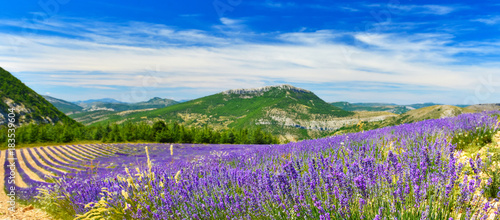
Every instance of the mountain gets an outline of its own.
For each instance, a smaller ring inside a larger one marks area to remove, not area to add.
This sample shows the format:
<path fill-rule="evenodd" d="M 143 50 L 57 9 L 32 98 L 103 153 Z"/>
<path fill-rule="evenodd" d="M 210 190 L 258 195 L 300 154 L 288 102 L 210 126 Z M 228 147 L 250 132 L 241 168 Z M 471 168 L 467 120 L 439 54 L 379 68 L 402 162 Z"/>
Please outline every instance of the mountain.
<path fill-rule="evenodd" d="M 114 115 L 99 123 L 118 122 L 123 122 L 127 121 L 136 122 L 144 121 L 150 123 L 159 120 L 163 120 L 167 122 L 177 122 L 190 126 L 198 126 L 210 125 L 217 129 L 236 128 L 249 128 L 259 126 L 265 130 L 279 136 L 283 139 L 294 140 L 320 136 L 328 131 L 334 130 L 351 123 L 357 123 L 359 116 L 369 120 L 381 120 L 387 117 L 394 117 L 389 113 L 373 113 L 361 115 L 335 107 L 325 102 L 310 91 L 288 85 L 280 85 L 278 86 L 270 86 L 252 89 L 234 89 L 167 107 L 151 111 L 136 112 L 123 116 Z"/>
<path fill-rule="evenodd" d="M 35 123 L 39 124 L 46 123 L 54 124 L 59 122 L 72 124 L 77 123 L 63 113 L 41 96 L 24 84 L 10 73 L 2 68 L 0 66 L 0 126 L 8 124 L 8 119 L 9 109 L 14 108 L 15 110 L 16 125 L 22 125 L 31 123 Z"/>
<path fill-rule="evenodd" d="M 168 106 L 179 103 L 180 102 L 175 101 L 171 99 L 164 99 L 157 97 L 155 97 L 145 102 L 141 102 L 130 105 L 133 106 L 142 106 L 155 107 L 159 108 Z"/>
<path fill-rule="evenodd" d="M 333 102 L 329 103 L 335 106 L 343 109 L 347 111 L 384 111 L 393 113 L 398 114 L 402 114 L 412 110 L 430 106 L 439 105 L 434 103 L 425 103 L 406 105 L 399 105 L 391 103 L 360 103 L 338 102 Z"/>
<path fill-rule="evenodd" d="M 124 104 L 127 102 L 122 102 L 115 99 L 109 98 L 105 98 L 101 99 L 93 99 L 82 101 L 77 101 L 72 103 L 77 104 L 81 104 L 98 103 L 111 103 Z"/>
<path fill-rule="evenodd" d="M 177 104 L 177 102 L 173 100 L 169 99 L 164 99 L 156 97 L 144 102 L 132 103 L 115 103 L 95 102 L 83 104 L 80 105 L 85 106 L 81 112 L 69 115 L 69 116 L 77 121 L 87 125 L 104 120 L 114 116 L 123 117 L 129 114 L 136 112 L 151 111 L 156 109 L 165 107 Z"/>
<path fill-rule="evenodd" d="M 83 107 L 80 106 L 70 102 L 60 99 L 55 98 L 50 96 L 44 95 L 41 96 L 45 98 L 45 99 L 53 105 L 59 110 L 64 113 L 68 115 L 70 114 L 82 112 L 83 111 Z"/>
<path fill-rule="evenodd" d="M 136 110 L 152 108 L 160 108 L 175 104 L 177 104 L 177 102 L 173 100 L 169 99 L 163 99 L 158 97 L 154 97 L 148 101 L 135 103 L 127 103 L 118 101 L 114 99 L 109 98 L 94 100 L 80 101 L 74 103 L 78 103 L 78 106 L 82 107 L 84 112 L 101 111 L 101 110 L 106 111 L 116 111 L 116 112 L 132 110 Z"/>

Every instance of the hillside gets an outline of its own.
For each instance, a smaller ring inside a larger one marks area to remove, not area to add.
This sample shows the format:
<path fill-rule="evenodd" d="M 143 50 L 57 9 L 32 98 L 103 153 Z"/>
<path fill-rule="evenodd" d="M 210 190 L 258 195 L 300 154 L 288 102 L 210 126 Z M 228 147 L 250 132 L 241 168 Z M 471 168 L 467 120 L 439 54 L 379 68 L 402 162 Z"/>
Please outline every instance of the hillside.
<path fill-rule="evenodd" d="M 279 136 L 283 139 L 293 140 L 318 137 L 330 131 L 335 130 L 347 124 L 357 123 L 359 117 L 369 120 L 380 120 L 394 116 L 389 113 L 373 113 L 361 115 L 335 107 L 325 102 L 310 91 L 288 85 L 271 86 L 253 89 L 239 89 L 231 90 L 152 111 L 134 112 L 123 116 L 113 115 L 98 123 L 131 121 L 136 122 L 145 121 L 151 123 L 158 120 L 164 120 L 168 122 L 178 122 L 185 125 L 198 127 L 208 124 L 219 129 L 232 128 L 247 128 L 260 126 L 265 130 Z"/>
<path fill-rule="evenodd" d="M 92 124 L 104 120 L 108 119 L 110 117 L 125 117 L 130 114 L 136 112 L 152 111 L 153 110 L 177 104 L 179 102 L 169 99 L 164 99 L 156 97 L 144 102 L 132 103 L 103 102 L 102 101 L 90 102 L 80 102 L 80 107 L 83 108 L 81 112 L 74 114 L 68 115 L 75 120 L 84 124 Z"/>
<path fill-rule="evenodd" d="M 53 105 L 59 110 L 64 113 L 68 115 L 75 113 L 78 113 L 83 111 L 83 107 L 80 106 L 70 102 L 68 102 L 64 100 L 55 98 L 50 96 L 44 95 L 41 96 L 45 98 L 45 99 Z"/>
<path fill-rule="evenodd" d="M 384 127 L 397 125 L 416 122 L 425 120 L 430 119 L 434 119 L 457 116 L 464 113 L 472 113 L 476 111 L 470 109 L 457 107 L 458 106 L 444 105 L 435 105 L 412 110 L 407 112 L 396 117 L 389 118 L 385 120 L 381 121 L 363 121 L 363 130 L 369 130 Z M 359 126 L 352 125 L 341 128 L 335 133 L 337 134 L 341 133 L 356 132 L 360 131 Z"/>
<path fill-rule="evenodd" d="M 500 103 L 495 103 L 497 104 L 478 104 L 469 106 L 465 108 L 465 109 L 478 112 L 487 111 L 493 111 L 500 110 Z"/>
<path fill-rule="evenodd" d="M 430 106 L 439 105 L 434 103 L 426 103 L 406 105 L 399 105 L 391 103 L 360 103 L 338 102 L 333 102 L 329 104 L 331 104 L 344 110 L 349 111 L 384 111 L 393 113 L 398 114 L 402 114 L 412 110 Z"/>
<path fill-rule="evenodd" d="M 16 125 L 22 125 L 30 123 L 44 124 L 48 123 L 53 124 L 59 122 L 72 124 L 73 123 L 77 123 L 60 111 L 50 103 L 15 77 L 12 74 L 0 67 L 0 126 L 7 124 L 9 109 L 11 108 L 15 108 L 16 120 Z"/>

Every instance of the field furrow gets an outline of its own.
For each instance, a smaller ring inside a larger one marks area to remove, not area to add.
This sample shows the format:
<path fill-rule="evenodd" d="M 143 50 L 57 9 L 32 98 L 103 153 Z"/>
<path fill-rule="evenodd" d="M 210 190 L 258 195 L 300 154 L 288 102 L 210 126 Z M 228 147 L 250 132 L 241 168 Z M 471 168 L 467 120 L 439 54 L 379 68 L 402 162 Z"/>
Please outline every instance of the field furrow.
<path fill-rule="evenodd" d="M 9 198 L 5 192 L 5 180 L 8 174 L 8 169 L 4 169 L 6 168 L 6 151 L 0 151 L 0 165 L 1 163 L 0 170 L 0 174 L 2 174 L 1 178 L 0 179 L 0 217 L 4 218 L 4 213 L 8 212 L 9 203 L 8 205 Z"/>
<path fill-rule="evenodd" d="M 69 148 L 84 155 L 88 155 L 87 156 L 92 158 L 93 159 L 98 158 L 96 157 L 100 157 L 102 156 L 98 154 L 91 151 L 84 147 L 76 147 L 73 145 L 67 147 Z"/>
<path fill-rule="evenodd" d="M 86 150 L 87 151 L 91 153 L 97 157 L 106 157 L 109 155 L 102 152 L 96 150 L 89 145 L 78 145 L 74 146 L 73 144 L 73 147 L 77 148 L 81 148 Z"/>
<path fill-rule="evenodd" d="M 53 147 L 49 149 L 51 150 L 60 157 L 64 159 L 67 163 L 71 163 L 78 162 L 82 161 L 82 159 L 74 157 L 74 156 L 70 154 L 66 151 L 63 148 L 65 147 L 58 146 L 57 147 Z"/>
<path fill-rule="evenodd" d="M 0 168 L 0 172 L 2 175 L 0 179 L 0 202 L 6 200 L 4 200 L 6 196 L 4 191 L 5 187 L 4 182 L 5 178 L 3 178 L 7 175 L 5 167 L 6 155 L 6 151 L 0 151 L 0 164 L 1 164 Z M 2 210 L 0 210 L 0 211 L 4 211 Z"/>
<path fill-rule="evenodd" d="M 93 144 L 89 145 L 88 146 L 96 150 L 97 151 L 102 152 L 102 153 L 107 155 L 111 155 L 115 153 L 116 152 L 110 149 L 107 149 L 97 145 L 91 145 Z"/>
<path fill-rule="evenodd" d="M 103 149 L 105 149 L 109 151 L 116 152 L 120 151 L 120 148 L 119 148 L 114 145 L 104 144 L 102 145 L 96 145 L 99 147 Z"/>
<path fill-rule="evenodd" d="M 43 148 L 36 148 L 35 151 L 52 167 L 57 167 L 57 168 L 65 170 L 69 172 L 73 172 L 77 170 L 72 168 L 71 168 L 57 161 L 43 150 Z"/>
<path fill-rule="evenodd" d="M 82 153 L 78 151 L 68 147 L 69 146 L 64 146 L 66 147 L 60 148 L 68 152 L 72 155 L 77 158 L 81 158 L 83 160 L 90 160 L 94 159 L 93 157 L 85 155 Z"/>
<path fill-rule="evenodd" d="M 40 167 L 59 176 L 66 174 L 67 172 L 66 170 L 62 169 L 49 165 L 50 164 L 46 162 L 46 159 L 39 155 L 39 153 L 34 149 L 26 149 L 26 150 L 31 157 L 32 157 L 34 162 Z"/>
<path fill-rule="evenodd" d="M 14 180 L 15 180 L 15 184 L 17 187 L 26 188 L 28 187 L 28 185 L 23 179 L 22 174 L 22 170 L 20 170 L 19 161 L 14 158 L 16 157 L 12 157 L 6 154 L 8 163 L 13 164 L 15 164 L 16 170 L 16 174 Z"/>
<path fill-rule="evenodd" d="M 23 157 L 20 150 L 16 150 L 16 157 L 18 161 L 20 167 L 24 172 L 26 176 L 35 181 L 44 182 L 46 181 L 43 179 L 31 169 L 27 166 L 26 162 Z"/>
<path fill-rule="evenodd" d="M 25 162 L 31 166 L 36 170 L 46 176 L 54 177 L 55 175 L 54 173 L 44 168 L 43 168 L 36 163 L 35 159 L 31 156 L 27 150 L 28 149 L 21 149 L 21 154 L 24 158 Z"/>
<path fill-rule="evenodd" d="M 72 162 L 73 161 L 67 162 L 63 161 L 59 153 L 50 148 L 44 147 L 42 148 L 41 148 L 49 157 L 63 166 L 74 169 L 79 170 L 83 170 L 80 166 L 75 163 L 78 161 Z"/>

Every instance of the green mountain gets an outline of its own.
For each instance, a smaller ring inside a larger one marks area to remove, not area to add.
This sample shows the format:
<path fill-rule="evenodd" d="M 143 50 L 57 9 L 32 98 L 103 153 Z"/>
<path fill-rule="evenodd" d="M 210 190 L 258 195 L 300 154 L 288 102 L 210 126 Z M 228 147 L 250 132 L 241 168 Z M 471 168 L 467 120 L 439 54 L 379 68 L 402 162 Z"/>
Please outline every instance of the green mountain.
<path fill-rule="evenodd" d="M 152 111 L 136 112 L 125 115 L 111 115 L 106 119 L 97 123 L 120 122 L 130 121 L 135 122 L 145 121 L 151 123 L 160 120 L 168 122 L 178 122 L 185 125 L 201 127 L 208 124 L 218 129 L 235 128 L 246 128 L 258 126 L 276 135 L 280 135 L 282 139 L 294 140 L 320 136 L 328 130 L 334 130 L 353 121 L 354 113 L 333 106 L 325 102 L 310 91 L 288 85 L 271 86 L 253 89 L 239 89 L 231 90 Z"/>
<path fill-rule="evenodd" d="M 52 124 L 60 122 L 67 124 L 77 123 L 60 111 L 50 103 L 15 77 L 12 74 L 0 67 L 0 126 L 8 124 L 8 119 L 9 109 L 14 108 L 15 110 L 16 125 L 22 125 L 32 123 L 43 124 L 48 123 Z"/>
<path fill-rule="evenodd" d="M 80 106 L 70 102 L 60 99 L 55 98 L 50 96 L 44 95 L 42 95 L 45 99 L 53 105 L 59 110 L 64 113 L 68 115 L 75 113 L 78 113 L 83 111 L 83 107 Z"/>

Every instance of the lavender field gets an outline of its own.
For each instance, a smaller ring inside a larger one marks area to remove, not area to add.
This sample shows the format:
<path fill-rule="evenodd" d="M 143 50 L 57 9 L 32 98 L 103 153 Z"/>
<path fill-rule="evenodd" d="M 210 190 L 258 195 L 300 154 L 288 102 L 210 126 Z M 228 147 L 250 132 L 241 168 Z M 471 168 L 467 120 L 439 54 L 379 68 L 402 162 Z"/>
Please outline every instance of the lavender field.
<path fill-rule="evenodd" d="M 499 158 L 477 154 L 465 160 L 462 152 L 472 147 L 480 148 L 492 141 L 492 137 L 499 130 L 498 111 L 488 113 L 466 114 L 457 117 L 431 120 L 368 131 L 280 145 L 253 145 L 127 144 L 90 145 L 46 147 L 16 150 L 19 161 L 16 167 L 21 175 L 16 184 L 22 191 L 21 198 L 42 208 L 62 219 L 311 219 L 498 219 L 498 189 L 500 180 L 495 173 Z"/>

